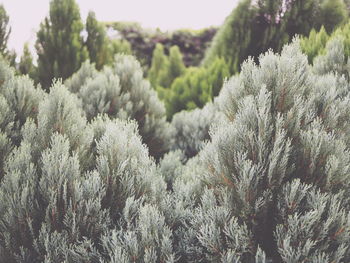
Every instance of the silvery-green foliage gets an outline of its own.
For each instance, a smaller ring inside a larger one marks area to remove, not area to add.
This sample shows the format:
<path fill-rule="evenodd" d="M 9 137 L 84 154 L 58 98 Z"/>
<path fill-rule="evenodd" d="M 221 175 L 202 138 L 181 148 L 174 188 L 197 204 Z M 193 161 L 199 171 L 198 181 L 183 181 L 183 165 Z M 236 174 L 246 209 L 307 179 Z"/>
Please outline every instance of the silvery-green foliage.
<path fill-rule="evenodd" d="M 251 242 L 253 238 L 252 233 L 244 223 L 240 223 L 231 213 L 229 204 L 231 200 L 230 201 L 225 195 L 226 189 L 220 189 L 223 193 L 223 198 L 219 201 L 215 196 L 214 191 L 206 189 L 202 195 L 201 200 L 201 205 L 195 209 L 191 218 L 190 219 L 190 224 L 196 231 L 196 236 L 191 235 L 190 230 L 184 237 L 184 239 L 190 241 L 190 245 L 186 248 L 187 260 L 191 262 L 196 262 L 200 261 L 209 262 L 243 262 L 247 260 L 251 260 L 248 253 L 254 253 L 254 248 Z M 200 245 L 195 246 L 196 242 Z"/>
<path fill-rule="evenodd" d="M 90 262 L 94 262 L 92 258 L 98 258 L 96 246 L 99 240 L 99 236 L 106 231 L 110 223 L 108 212 L 102 209 L 102 198 L 104 194 L 104 187 L 98 174 L 94 172 L 83 175 L 80 170 L 79 161 L 76 153 L 71 153 L 68 138 L 56 133 L 52 137 L 49 147 L 42 151 L 40 161 L 36 163 L 33 157 L 31 146 L 25 142 L 13 153 L 6 166 L 6 173 L 0 188 L 0 194 L 4 201 L 1 203 L 0 228 L 0 252 L 5 251 L 0 262 L 59 262 L 81 262 L 85 259 Z M 86 245 L 90 243 L 91 249 Z"/>
<path fill-rule="evenodd" d="M 114 72 L 119 78 L 120 82 L 121 94 L 123 94 L 122 101 L 123 106 L 118 113 L 118 117 L 134 119 L 137 121 L 139 127 L 139 131 L 144 143 L 148 146 L 151 155 L 157 158 L 161 157 L 170 147 L 172 138 L 172 130 L 169 123 L 166 122 L 165 109 L 164 105 L 158 98 L 156 91 L 152 89 L 149 82 L 143 78 L 142 70 L 140 65 L 134 57 L 125 55 L 118 55 L 115 56 L 113 67 Z"/>
<path fill-rule="evenodd" d="M 78 71 L 72 75 L 69 79 L 65 80 L 64 85 L 73 93 L 78 93 L 82 86 L 86 84 L 89 79 L 93 78 L 97 75 L 98 71 L 96 70 L 95 65 L 91 63 L 88 60 L 83 63 Z"/>
<path fill-rule="evenodd" d="M 20 141 L 20 132 L 21 128 L 24 124 L 26 122 L 27 118 L 31 118 L 35 119 L 37 116 L 39 103 L 46 97 L 46 93 L 39 88 L 35 88 L 32 80 L 27 76 L 18 76 L 8 81 L 3 88 L 3 94 L 7 101 L 9 106 L 9 108 L 12 112 L 14 120 L 13 121 L 13 129 L 11 137 L 15 145 L 19 145 Z"/>
<path fill-rule="evenodd" d="M 160 161 L 158 167 L 159 171 L 163 177 L 166 183 L 167 183 L 168 189 L 171 189 L 173 184 L 176 179 L 182 175 L 184 171 L 183 172 L 184 167 L 183 162 L 185 161 L 185 157 L 183 153 L 179 150 L 175 150 L 177 151 L 170 151 L 169 153 L 165 154 L 163 158 Z"/>
<path fill-rule="evenodd" d="M 9 66 L 7 62 L 1 57 L 0 60 L 0 91 L 2 94 L 2 90 L 5 85 L 6 87 L 7 82 L 12 79 L 14 78 L 15 74 L 15 70 Z"/>
<path fill-rule="evenodd" d="M 337 73 L 341 75 L 345 74 L 347 78 L 349 78 L 350 62 L 346 60 L 344 52 L 344 40 L 340 37 L 336 37 L 327 42 L 325 53 L 324 55 L 320 55 L 315 58 L 314 65 L 314 72 L 319 75 L 324 75 L 328 73 Z"/>
<path fill-rule="evenodd" d="M 90 129 L 88 129 L 85 113 L 81 110 L 80 102 L 76 96 L 68 91 L 66 87 L 61 82 L 56 82 L 51 88 L 49 93 L 40 103 L 38 109 L 37 122 L 33 125 L 28 123 L 24 133 L 30 137 L 23 136 L 23 139 L 29 142 L 36 141 L 34 145 L 37 158 L 39 158 L 40 152 L 48 146 L 51 138 L 52 134 L 57 133 L 66 135 L 70 142 L 70 148 L 78 152 L 81 164 L 84 168 L 88 167 L 90 160 L 90 154 L 88 151 L 92 141 L 92 133 Z"/>
<path fill-rule="evenodd" d="M 102 245 L 106 252 L 108 261 L 103 261 L 116 263 L 123 262 L 142 262 L 146 263 L 157 262 L 164 262 L 171 263 L 176 261 L 176 255 L 173 249 L 172 238 L 172 231 L 167 225 L 164 217 L 155 205 L 144 205 L 132 198 L 128 198 L 122 216 L 123 228 L 120 230 L 113 231 L 102 238 Z"/>
<path fill-rule="evenodd" d="M 15 262 L 16 255 L 20 254 L 20 250 L 26 250 L 26 247 L 32 246 L 33 240 L 33 223 L 36 224 L 40 216 L 38 204 L 35 196 L 37 187 L 37 169 L 35 165 L 32 161 L 31 150 L 30 144 L 23 143 L 20 148 L 14 150 L 8 159 L 4 168 L 5 174 L 0 187 L 0 196 L 1 200 L 0 205 L 0 262 Z"/>
<path fill-rule="evenodd" d="M 211 127 L 221 122 L 223 118 L 223 113 L 217 109 L 217 107 L 212 103 L 208 103 L 201 109 L 196 109 L 192 111 L 183 111 L 174 115 L 171 124 L 175 129 L 175 137 L 174 142 L 173 149 L 178 149 L 182 150 L 185 154 L 187 158 L 190 158 L 197 154 L 203 147 L 206 142 L 211 138 L 209 132 Z"/>
<path fill-rule="evenodd" d="M 88 119 L 91 119 L 95 117 L 99 114 L 105 113 L 112 117 L 115 117 L 120 109 L 122 109 L 122 101 L 121 88 L 119 82 L 119 77 L 114 74 L 111 69 L 107 67 L 103 72 L 97 73 L 95 77 L 88 80 L 87 83 L 80 88 L 78 95 L 82 100 L 83 108 L 86 113 Z"/>
<path fill-rule="evenodd" d="M 275 231 L 279 254 L 284 262 L 290 263 L 307 261 L 313 259 L 309 262 L 343 262 L 350 257 L 350 233 L 349 229 L 350 225 L 350 214 L 341 192 L 338 194 L 325 193 L 310 185 L 301 183 L 300 180 L 294 180 L 284 186 L 282 193 L 278 201 L 278 208 L 279 212 L 278 219 L 278 224 Z"/>
<path fill-rule="evenodd" d="M 44 217 L 38 235 L 34 241 L 34 249 L 40 260 L 45 259 L 45 262 L 84 262 L 82 261 L 96 262 L 99 255 L 96 247 L 99 241 L 99 237 L 109 229 L 111 222 L 108 211 L 102 209 L 102 199 L 105 194 L 104 186 L 97 172 L 93 172 L 82 175 L 80 169 L 78 157 L 75 153 L 70 154 L 69 141 L 61 135 L 54 135 L 52 138 L 50 148 L 42 152 L 42 160 L 41 177 L 39 181 L 38 188 L 41 204 L 45 211 Z"/>
<path fill-rule="evenodd" d="M 161 194 L 165 189 L 165 184 L 161 177 L 156 172 L 156 168 L 155 164 L 148 154 L 148 150 L 141 142 L 141 138 L 137 134 L 137 126 L 135 122 L 128 123 L 118 120 L 112 121 L 107 121 L 104 133 L 97 143 L 96 147 L 97 151 L 96 158 L 96 169 L 105 185 L 106 185 L 106 194 L 103 200 L 103 206 L 109 208 L 111 215 L 114 220 L 118 219 L 128 197 L 143 198 L 149 200 L 154 198 L 161 199 Z"/>
<path fill-rule="evenodd" d="M 158 159 L 170 148 L 172 139 L 172 127 L 166 121 L 165 112 L 165 108 L 158 98 L 156 92 L 151 87 L 149 82 L 143 78 L 143 73 L 140 64 L 132 56 L 122 55 L 116 55 L 113 68 L 105 67 L 100 73 L 90 69 L 92 66 L 88 64 L 84 64 L 81 70 L 69 80 L 67 84 L 70 88 L 82 101 L 82 106 L 87 115 L 88 121 L 100 114 L 106 113 L 110 118 L 129 119 L 136 120 L 139 127 L 139 132 L 144 142 L 149 148 L 150 154 Z"/>
<path fill-rule="evenodd" d="M 202 176 L 206 168 L 202 165 L 198 155 L 188 160 L 186 164 L 182 164 L 183 154 L 178 151 L 168 153 L 160 163 L 159 166 L 162 174 L 168 182 L 168 191 L 158 203 L 161 210 L 165 217 L 167 223 L 171 228 L 173 232 L 174 247 L 180 261 L 189 262 L 192 260 L 196 261 L 196 257 L 193 254 L 197 255 L 197 250 L 199 249 L 196 242 L 195 243 L 197 233 L 189 227 L 191 220 L 197 216 L 195 208 L 199 205 L 204 186 L 202 180 Z M 172 158 L 173 162 L 178 164 L 177 166 L 169 164 Z"/>
<path fill-rule="evenodd" d="M 14 146 L 19 146 L 21 139 L 20 131 L 27 118 L 36 118 L 39 103 L 45 96 L 44 92 L 40 89 L 34 87 L 33 81 L 27 77 L 15 76 L 14 72 L 1 58 L 0 63 L 0 139 L 0 179 L 2 176 L 4 161 Z"/>
<path fill-rule="evenodd" d="M 343 204 L 343 210 L 333 210 L 339 216 L 348 214 L 349 190 L 349 164 L 348 135 L 343 131 L 348 129 L 349 119 L 343 103 L 348 102 L 348 93 L 343 79 L 336 75 L 318 76 L 307 63 L 307 58 L 300 52 L 298 42 L 283 48 L 281 55 L 275 55 L 271 51 L 260 57 L 259 66 L 250 60 L 242 64 L 242 73 L 226 83 L 218 99 L 221 108 L 226 116 L 226 121 L 219 125 L 212 137 L 212 141 L 206 146 L 202 153 L 203 164 L 207 169 L 204 173 L 204 179 L 212 194 L 204 194 L 196 215 L 201 214 L 207 228 L 194 220 L 191 225 L 197 239 L 193 241 L 197 254 L 195 258 L 200 258 L 205 261 L 219 261 L 223 255 L 236 255 L 243 262 L 253 262 L 259 247 L 266 252 L 266 261 L 281 262 L 299 262 L 298 253 L 304 249 L 303 240 L 307 235 L 296 229 L 296 233 L 283 232 L 278 228 L 280 208 L 276 203 L 283 198 L 285 186 L 294 178 L 319 189 L 334 200 L 326 205 L 335 204 Z M 323 242 L 315 254 L 308 254 L 310 262 L 316 262 L 320 256 L 342 262 L 349 257 L 350 246 L 339 242 L 331 243 Z M 297 240 L 280 249 L 275 240 L 276 229 L 281 240 L 288 236 Z M 345 227 L 348 219 L 342 220 L 331 219 L 336 232 Z M 310 210 L 309 217 L 316 216 L 308 203 L 303 202 L 298 209 L 303 212 Z M 323 234 L 315 230 L 313 240 L 323 239 L 325 234 L 332 237 L 331 231 Z M 228 228 L 233 228 L 236 236 L 225 238 L 230 232 L 223 222 L 235 222 Z M 315 207 L 322 206 L 316 197 L 309 202 L 314 202 Z M 227 241 L 240 240 L 240 242 L 226 244 Z M 295 220 L 304 220 L 299 213 Z M 204 206 L 207 202 L 210 209 L 206 210 Z M 331 247 L 334 249 L 332 254 L 328 251 Z"/>
<path fill-rule="evenodd" d="M 7 157 L 11 151 L 13 147 L 13 145 L 9 136 L 11 133 L 13 125 L 13 115 L 9 108 L 9 106 L 6 99 L 0 93 L 0 179 L 2 178 L 3 174 L 3 170 L 4 162 Z"/>
<path fill-rule="evenodd" d="M 142 143 L 137 131 L 137 123 L 111 119 L 101 116 L 85 129 L 93 131 L 96 145 L 92 148 L 90 169 L 87 173 L 80 163 L 79 148 L 73 148 L 70 141 L 77 138 L 65 131 L 65 127 L 60 131 L 51 132 L 47 147 L 45 138 L 38 139 L 38 130 L 45 129 L 29 120 L 23 130 L 24 139 L 19 148 L 14 151 L 5 166 L 5 176 L 0 187 L 0 197 L 4 200 L 0 204 L 0 251 L 4 256 L 0 258 L 0 262 L 94 262 L 109 261 L 112 254 L 107 253 L 101 242 L 104 236 L 108 236 L 114 231 L 123 236 L 125 244 L 129 244 L 128 238 L 131 232 L 137 237 L 139 248 L 146 263 L 155 258 L 166 259 L 173 263 L 175 257 L 172 246 L 172 232 L 166 223 L 164 217 L 154 204 L 158 203 L 163 198 L 166 186 L 161 176 L 157 173 L 154 161 L 149 157 L 147 148 Z M 70 121 L 71 115 L 63 113 L 61 122 Z M 125 253 L 133 253 L 132 247 L 123 247 Z M 40 146 L 30 143 L 35 138 Z M 48 115 L 41 115 L 39 107 L 39 120 Z M 149 250 L 151 242 L 153 249 Z M 48 97 L 53 96 L 52 92 Z"/>

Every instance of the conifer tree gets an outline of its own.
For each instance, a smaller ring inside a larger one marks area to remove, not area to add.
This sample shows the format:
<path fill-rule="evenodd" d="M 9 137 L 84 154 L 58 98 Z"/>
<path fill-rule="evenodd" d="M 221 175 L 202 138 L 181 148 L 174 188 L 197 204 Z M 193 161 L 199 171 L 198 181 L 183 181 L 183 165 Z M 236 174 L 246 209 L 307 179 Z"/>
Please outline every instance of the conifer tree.
<path fill-rule="evenodd" d="M 228 66 L 223 59 L 218 58 L 208 67 L 192 68 L 188 68 L 183 76 L 178 77 L 172 84 L 169 92 L 164 91 L 164 98 L 167 111 L 168 120 L 177 112 L 184 110 L 192 110 L 198 107 L 202 108 L 206 103 L 211 101 L 214 97 L 218 95 L 225 78 L 229 76 Z"/>
<path fill-rule="evenodd" d="M 37 117 L 34 121 L 28 118 L 21 132 L 23 137 L 18 148 L 14 149 L 2 166 L 5 174 L 0 186 L 0 256 L 0 262 L 114 262 L 120 262 L 120 252 L 127 262 L 137 258 L 137 262 L 171 260 L 176 257 L 172 249 L 172 233 L 163 216 L 156 206 L 165 190 L 163 178 L 157 174 L 155 163 L 148 155 L 148 150 L 142 143 L 137 131 L 136 123 L 117 120 L 111 120 L 106 117 L 100 117 L 87 124 L 76 96 L 71 93 L 58 81 L 40 103 Z M 11 72 L 6 68 L 0 67 L 2 76 L 11 81 Z M 139 246 L 136 250 L 132 248 L 136 241 Z"/>
<path fill-rule="evenodd" d="M 82 62 L 88 58 L 88 54 L 86 49 L 83 44 L 83 40 L 81 34 L 83 27 L 78 6 L 74 0 L 52 0 L 50 3 L 50 13 L 40 25 L 40 29 L 37 33 L 36 49 L 38 56 L 38 77 L 43 88 L 48 89 L 53 78 L 62 78 L 63 80 L 69 77 L 80 68 Z"/>
<path fill-rule="evenodd" d="M 153 50 L 151 67 L 148 72 L 148 78 L 153 87 L 157 88 L 160 84 L 160 76 L 165 73 L 160 73 L 164 71 L 165 71 L 169 63 L 168 58 L 164 53 L 164 47 L 161 43 L 157 43 L 155 49 Z"/>
<path fill-rule="evenodd" d="M 77 92 L 78 97 L 82 99 L 82 106 L 89 120 L 102 113 L 108 114 L 109 118 L 132 119 L 138 123 L 139 131 L 144 143 L 149 147 L 150 154 L 157 158 L 161 157 L 169 148 L 171 144 L 172 130 L 170 124 L 166 122 L 164 105 L 160 102 L 155 91 L 151 87 L 149 82 L 143 78 L 143 73 L 140 65 L 132 56 L 117 54 L 112 68 L 106 67 L 100 73 L 95 73 L 93 67 L 86 64 L 75 74 L 67 82 L 73 92 Z"/>
<path fill-rule="evenodd" d="M 36 79 L 35 72 L 35 67 L 33 63 L 33 57 L 29 49 L 28 43 L 25 43 L 23 50 L 22 57 L 21 55 L 20 61 L 18 67 L 19 72 L 24 75 L 29 75 L 32 79 Z"/>
<path fill-rule="evenodd" d="M 64 83 L 67 88 L 73 93 L 77 93 L 83 85 L 85 85 L 90 78 L 95 78 L 98 73 L 98 72 L 95 67 L 95 65 L 90 63 L 90 61 L 85 61 L 82 65 L 80 69 L 76 72 L 68 79 Z"/>
<path fill-rule="evenodd" d="M 109 51 L 110 53 L 109 57 L 108 64 L 113 64 L 115 54 L 122 53 L 120 54 L 132 55 L 132 51 L 130 43 L 125 39 L 110 39 L 109 44 Z"/>
<path fill-rule="evenodd" d="M 151 67 L 148 74 L 148 77 L 152 85 L 157 91 L 160 98 L 161 99 L 166 101 L 166 99 L 169 95 L 171 86 L 175 79 L 183 75 L 186 71 L 181 52 L 177 46 L 172 46 L 169 51 L 169 57 L 164 54 L 164 46 L 158 43 L 155 48 L 153 52 L 152 62 Z"/>
<path fill-rule="evenodd" d="M 11 28 L 9 25 L 9 17 L 3 5 L 4 4 L 0 4 L 0 54 L 5 57 L 8 55 L 8 50 L 7 43 L 11 32 Z"/>
<path fill-rule="evenodd" d="M 280 57 L 270 52 L 259 58 L 259 67 L 251 59 L 243 64 L 241 74 L 226 84 L 219 99 L 227 118 L 215 131 L 211 141 L 202 152 L 203 164 L 206 168 L 204 181 L 208 186 L 201 198 L 200 207 L 196 209 L 190 222 L 195 233 L 187 247 L 193 247 L 187 256 L 192 261 L 201 260 L 213 262 L 299 262 L 303 261 L 318 262 L 342 262 L 350 256 L 349 232 L 344 230 L 349 228 L 348 185 L 349 166 L 348 137 L 349 122 L 344 116 L 348 114 L 347 106 L 349 95 L 347 82 L 331 73 L 327 75 L 314 75 L 307 62 L 307 57 L 301 54 L 298 42 L 284 48 Z"/>
<path fill-rule="evenodd" d="M 165 88 L 169 88 L 175 79 L 180 76 L 185 72 L 185 66 L 183 62 L 182 55 L 178 47 L 176 46 L 172 46 L 169 51 L 168 63 L 164 71 L 161 71 L 157 74 L 159 74 L 159 84 L 160 86 Z"/>
<path fill-rule="evenodd" d="M 3 169 L 3 162 L 11 151 L 13 146 L 19 146 L 21 139 L 21 128 L 25 124 L 27 117 L 36 118 L 39 103 L 44 96 L 45 96 L 43 92 L 40 88 L 35 88 L 32 81 L 26 76 L 15 76 L 15 71 L 11 68 L 8 65 L 3 59 L 0 59 L 0 102 L 1 107 L 0 122 L 0 149 L 1 153 L 0 164 L 0 173 Z M 1 173 L 0 178 L 1 180 L 2 175 Z"/>
<path fill-rule="evenodd" d="M 271 48 L 277 52 L 297 34 L 308 35 L 312 28 L 320 29 L 322 25 L 330 32 L 347 20 L 348 14 L 343 0 L 330 1 L 324 0 L 319 1 L 309 0 L 278 1 L 272 0 L 262 0 L 256 1 L 246 0 L 242 0 L 227 18 L 222 26 L 214 38 L 210 47 L 207 51 L 206 55 L 203 61 L 203 65 L 208 66 L 218 57 L 225 59 L 229 66 L 230 74 L 239 72 L 241 63 L 251 55 L 256 59 L 262 53 Z"/>
<path fill-rule="evenodd" d="M 349 10 L 347 10 L 346 4 L 344 0 L 324 0 L 321 5 L 320 18 L 322 25 L 324 25 L 327 32 L 332 33 L 333 29 L 337 27 L 337 25 L 341 25 L 344 21 L 346 21 L 349 16 Z"/>
<path fill-rule="evenodd" d="M 86 23 L 87 38 L 85 43 L 88 51 L 91 62 L 95 64 L 98 70 L 102 68 L 107 61 L 109 55 L 108 52 L 108 41 L 105 28 L 97 20 L 94 12 L 90 11 L 87 18 Z"/>
<path fill-rule="evenodd" d="M 301 39 L 301 46 L 303 51 L 308 57 L 310 62 L 313 62 L 316 57 L 320 55 L 324 55 L 326 52 L 326 47 L 328 43 L 335 39 L 339 39 L 343 42 L 343 46 L 344 52 L 342 52 L 342 56 L 343 54 L 346 61 L 350 54 L 350 23 L 347 23 L 330 34 L 327 34 L 323 28 L 318 32 L 314 30 L 310 32 L 310 35 Z"/>

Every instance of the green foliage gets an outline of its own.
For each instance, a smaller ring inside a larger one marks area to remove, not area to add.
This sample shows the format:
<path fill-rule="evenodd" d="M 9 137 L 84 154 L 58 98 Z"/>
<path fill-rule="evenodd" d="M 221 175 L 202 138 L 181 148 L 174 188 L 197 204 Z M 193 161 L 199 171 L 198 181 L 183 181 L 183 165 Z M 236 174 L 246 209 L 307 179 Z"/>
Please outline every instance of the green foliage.
<path fill-rule="evenodd" d="M 329 39 L 329 35 L 327 33 L 324 27 L 322 26 L 321 30 L 317 33 L 316 30 L 312 29 L 308 37 L 305 37 L 301 39 L 300 43 L 302 50 L 308 57 L 310 64 L 314 59 L 314 58 L 323 53 L 324 51 L 325 46 Z"/>
<path fill-rule="evenodd" d="M 87 18 L 86 24 L 87 38 L 85 44 L 87 48 L 91 62 L 94 63 L 97 69 L 100 70 L 102 69 L 104 65 L 111 65 L 113 62 L 114 55 L 118 53 L 131 54 L 131 49 L 130 44 L 125 40 L 115 39 L 111 39 L 107 36 L 106 27 L 95 18 L 95 13 L 90 11 Z"/>
<path fill-rule="evenodd" d="M 45 89 L 48 89 L 52 82 L 53 78 L 62 78 L 63 80 L 69 77 L 80 68 L 82 62 L 88 58 L 88 53 L 83 44 L 83 40 L 81 34 L 83 27 L 78 6 L 74 0 L 52 0 L 50 3 L 50 13 L 40 25 L 40 29 L 37 33 L 36 49 L 38 56 L 38 77 L 40 82 Z"/>
<path fill-rule="evenodd" d="M 301 39 L 301 46 L 303 51 L 308 57 L 310 62 L 313 62 L 315 57 L 319 55 L 324 55 L 326 51 L 327 44 L 335 39 L 341 39 L 343 42 L 344 54 L 346 61 L 350 54 L 350 23 L 348 23 L 334 31 L 332 34 L 328 35 L 323 28 L 319 32 L 311 31 L 309 36 Z"/>
<path fill-rule="evenodd" d="M 11 31 L 11 29 L 8 23 L 9 23 L 9 17 L 3 5 L 1 3 L 0 8 L 0 53 L 1 55 L 6 57 L 8 53 L 7 45 L 8 39 L 10 35 Z"/>
<path fill-rule="evenodd" d="M 251 55 L 256 59 L 260 54 L 271 48 L 275 51 L 280 51 L 283 45 L 291 40 L 295 34 L 307 35 L 314 28 L 318 29 L 323 25 L 329 33 L 347 20 L 348 14 L 343 0 L 324 0 L 320 1 L 306 0 L 285 1 L 265 0 L 254 1 L 248 0 L 242 0 L 227 18 L 213 40 L 211 46 L 207 51 L 203 64 L 206 66 L 213 62 L 216 57 L 224 58 L 229 65 L 229 69 L 231 74 L 239 72 L 241 63 Z"/>
<path fill-rule="evenodd" d="M 25 43 L 23 50 L 23 53 L 20 59 L 20 61 L 18 67 L 19 72 L 24 75 L 29 75 L 32 79 L 36 79 L 36 69 L 33 63 L 33 57 L 29 49 L 28 43 Z"/>
<path fill-rule="evenodd" d="M 169 52 L 168 63 L 165 64 L 165 68 L 161 71 L 159 73 L 159 77 L 158 75 L 159 80 L 158 85 L 165 88 L 169 88 L 173 82 L 177 77 L 179 77 L 184 74 L 185 70 L 185 66 L 183 62 L 181 53 L 178 47 L 176 46 L 172 46 L 174 47 L 171 47 Z"/>
<path fill-rule="evenodd" d="M 187 69 L 184 75 L 176 79 L 171 86 L 170 91 L 161 90 L 161 94 L 160 97 L 164 97 L 165 103 L 167 110 L 167 115 L 169 119 L 177 112 L 184 110 L 191 110 L 198 107 L 201 108 L 208 102 L 212 100 L 219 92 L 224 80 L 229 74 L 227 65 L 223 59 L 217 58 L 209 67 L 193 68 Z"/>
<path fill-rule="evenodd" d="M 327 32 L 332 32 L 334 28 L 338 25 L 342 24 L 349 16 L 349 12 L 347 9 L 345 1 L 341 0 L 323 0 L 321 3 L 321 10 L 319 19 L 321 23 L 325 28 Z"/>
<path fill-rule="evenodd" d="M 165 71 L 168 65 L 169 61 L 168 57 L 164 54 L 164 48 L 162 44 L 158 43 L 157 42 L 155 49 L 153 50 L 151 67 L 148 72 L 148 78 L 153 87 L 157 88 L 160 84 L 160 77 L 165 74 L 162 72 Z"/>
<path fill-rule="evenodd" d="M 252 30 L 254 22 L 253 17 L 256 16 L 256 10 L 251 7 L 251 1 L 247 0 L 244 0 L 239 2 L 237 6 L 227 18 L 214 37 L 212 42 L 205 55 L 203 63 L 204 65 L 208 65 L 217 57 L 224 58 L 229 66 L 230 73 L 238 72 L 238 68 L 241 62 L 248 57 L 247 51 L 249 50 L 249 44 L 253 42 L 253 35 Z"/>
<path fill-rule="evenodd" d="M 161 98 L 163 98 L 163 94 L 167 92 L 174 80 L 184 74 L 186 69 L 182 59 L 182 56 L 178 47 L 176 46 L 171 47 L 170 50 L 169 56 L 164 55 L 164 48 L 162 44 L 157 44 L 152 56 L 152 64 L 150 69 L 148 73 L 148 77 L 153 87 L 155 87 L 159 92 Z"/>
<path fill-rule="evenodd" d="M 111 54 L 109 58 L 109 64 L 113 63 L 113 59 L 115 54 L 121 53 L 123 54 L 130 55 L 132 54 L 132 50 L 130 44 L 127 40 L 121 39 L 111 39 L 109 42 L 109 46 L 110 54 Z"/>
<path fill-rule="evenodd" d="M 91 62 L 95 63 L 96 67 L 98 70 L 102 68 L 106 62 L 110 54 L 108 52 L 108 41 L 106 33 L 105 27 L 96 20 L 95 13 L 90 11 L 87 18 L 86 23 L 87 38 L 85 44 L 87 48 Z"/>

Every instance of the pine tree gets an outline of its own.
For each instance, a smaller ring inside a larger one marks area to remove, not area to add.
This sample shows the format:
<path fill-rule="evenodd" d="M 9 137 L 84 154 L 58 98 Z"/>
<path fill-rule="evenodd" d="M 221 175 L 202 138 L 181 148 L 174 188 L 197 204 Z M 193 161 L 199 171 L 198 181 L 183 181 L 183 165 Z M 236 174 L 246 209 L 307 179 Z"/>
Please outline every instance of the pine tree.
<path fill-rule="evenodd" d="M 350 23 L 347 23 L 330 34 L 327 34 L 323 28 L 318 32 L 314 30 L 310 32 L 310 35 L 301 39 L 301 46 L 303 51 L 308 57 L 310 62 L 313 62 L 316 57 L 320 55 L 324 55 L 326 51 L 326 47 L 328 43 L 335 39 L 340 39 L 343 43 L 344 52 L 343 54 L 346 61 L 350 54 Z"/>
<path fill-rule="evenodd" d="M 186 72 L 186 68 L 183 61 L 181 52 L 177 46 L 172 46 L 169 51 L 169 57 L 164 54 L 164 46 L 158 43 L 155 48 L 153 52 L 152 61 L 151 67 L 148 73 L 148 77 L 152 85 L 157 91 L 160 99 L 167 101 L 166 100 L 169 95 L 171 86 L 175 79 L 182 76 Z"/>
<path fill-rule="evenodd" d="M 108 41 L 105 29 L 103 25 L 98 22 L 95 16 L 95 12 L 90 11 L 87 18 L 86 23 L 87 39 L 85 43 L 88 51 L 91 62 L 95 64 L 98 70 L 102 68 L 107 61 L 109 55 L 108 50 Z"/>
<path fill-rule="evenodd" d="M 24 75 L 29 75 L 32 79 L 36 79 L 35 72 L 35 67 L 33 63 L 33 57 L 29 49 L 28 43 L 25 43 L 23 50 L 22 57 L 21 55 L 20 61 L 18 67 L 19 72 Z"/>
<path fill-rule="evenodd" d="M 9 25 L 9 17 L 3 5 L 4 4 L 0 4 L 0 54 L 5 57 L 8 55 L 8 50 L 7 43 L 11 32 L 11 28 Z"/>
<path fill-rule="evenodd" d="M 174 114 L 183 110 L 192 110 L 198 107 L 202 108 L 206 103 L 211 101 L 214 97 L 218 95 L 225 78 L 229 76 L 228 66 L 223 59 L 218 58 L 208 67 L 192 68 L 188 68 L 183 76 L 178 77 L 171 85 L 170 91 L 162 91 L 166 106 L 168 119 L 171 119 Z"/>
<path fill-rule="evenodd" d="M 169 51 L 168 63 L 165 62 L 166 67 L 163 71 L 159 71 L 158 81 L 160 86 L 165 88 L 169 88 L 173 82 L 177 77 L 179 77 L 184 74 L 185 70 L 185 66 L 183 62 L 182 55 L 178 47 L 176 46 L 172 46 Z"/>
<path fill-rule="evenodd" d="M 63 80 L 69 77 L 80 68 L 82 62 L 88 58 L 88 54 L 86 49 L 83 45 L 83 40 L 81 34 L 83 27 L 78 6 L 74 0 L 52 0 L 50 3 L 50 13 L 40 25 L 40 29 L 37 33 L 36 49 L 38 56 L 38 77 L 43 88 L 48 89 L 52 82 L 53 78 L 62 78 Z"/>
<path fill-rule="evenodd" d="M 168 62 L 168 58 L 164 53 L 164 47 L 161 43 L 157 43 L 155 49 L 153 50 L 151 67 L 148 72 L 148 78 L 153 87 L 157 88 L 160 84 L 160 76 L 165 73 L 160 72 L 165 71 L 168 66 L 169 60 Z"/>
<path fill-rule="evenodd" d="M 346 3 L 342 0 L 324 0 L 321 6 L 320 19 L 325 27 L 326 31 L 330 33 L 330 32 L 334 31 L 332 30 L 338 26 L 336 25 L 340 25 L 349 18 L 349 11 L 347 10 Z"/>
<path fill-rule="evenodd" d="M 317 56 L 321 54 L 323 52 L 327 42 L 329 40 L 329 36 L 326 31 L 324 27 L 323 26 L 319 32 L 313 29 L 310 33 L 308 37 L 305 37 L 301 39 L 300 44 L 302 49 L 304 53 L 308 55 L 309 62 L 312 63 L 313 59 Z"/>
<path fill-rule="evenodd" d="M 218 57 L 225 59 L 229 66 L 230 73 L 233 74 L 239 71 L 241 63 L 250 56 L 253 56 L 256 60 L 259 55 L 271 48 L 278 53 L 281 50 L 284 44 L 288 43 L 296 34 L 307 35 L 313 28 L 320 29 L 322 25 L 330 32 L 347 20 L 348 14 L 343 0 L 338 0 L 334 1 L 328 0 L 317 1 L 309 0 L 278 1 L 272 0 L 260 0 L 256 1 L 246 0 L 242 0 L 227 18 L 222 26 L 215 36 L 209 49 L 203 61 L 203 65 L 208 66 Z"/>

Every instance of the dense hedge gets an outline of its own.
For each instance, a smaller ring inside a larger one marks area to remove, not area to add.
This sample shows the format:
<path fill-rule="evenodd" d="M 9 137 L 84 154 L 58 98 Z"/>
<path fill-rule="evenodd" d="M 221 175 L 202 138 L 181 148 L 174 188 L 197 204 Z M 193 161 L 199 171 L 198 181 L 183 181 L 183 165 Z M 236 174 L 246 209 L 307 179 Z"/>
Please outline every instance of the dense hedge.
<path fill-rule="evenodd" d="M 187 29 L 176 30 L 172 32 L 163 32 L 159 30 L 144 29 L 138 23 L 111 22 L 105 23 L 107 28 L 111 28 L 117 31 L 119 37 L 128 41 L 131 45 L 134 54 L 144 67 L 147 69 L 151 66 L 152 55 L 153 51 L 158 43 L 164 45 L 167 55 L 172 46 L 178 46 L 183 55 L 183 59 L 186 66 L 198 66 L 204 55 L 205 50 L 209 45 L 217 30 L 215 27 L 208 28 L 200 30 L 185 30 Z"/>

